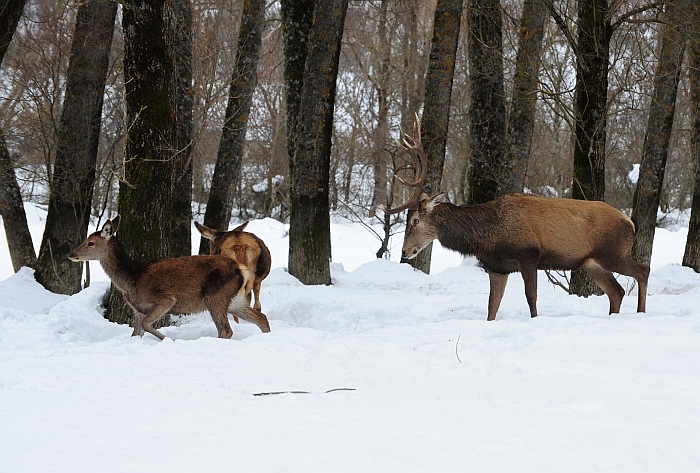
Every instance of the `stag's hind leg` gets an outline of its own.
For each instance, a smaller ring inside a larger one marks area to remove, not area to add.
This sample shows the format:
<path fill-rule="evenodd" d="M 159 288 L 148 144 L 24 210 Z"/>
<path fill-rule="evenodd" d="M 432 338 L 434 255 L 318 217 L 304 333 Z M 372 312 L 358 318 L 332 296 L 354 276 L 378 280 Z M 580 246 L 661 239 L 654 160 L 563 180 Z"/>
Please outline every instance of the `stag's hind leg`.
<path fill-rule="evenodd" d="M 631 256 L 627 256 L 624 260 L 617 262 L 609 267 L 607 269 L 635 279 L 638 285 L 638 295 L 637 312 L 646 312 L 646 301 L 648 281 L 650 270 L 649 266 L 635 261 Z"/>
<path fill-rule="evenodd" d="M 586 265 L 585 269 L 591 276 L 601 289 L 605 292 L 609 299 L 610 305 L 609 314 L 615 313 L 619 313 L 621 305 L 625 292 L 612 273 L 595 262 L 591 261 Z"/>

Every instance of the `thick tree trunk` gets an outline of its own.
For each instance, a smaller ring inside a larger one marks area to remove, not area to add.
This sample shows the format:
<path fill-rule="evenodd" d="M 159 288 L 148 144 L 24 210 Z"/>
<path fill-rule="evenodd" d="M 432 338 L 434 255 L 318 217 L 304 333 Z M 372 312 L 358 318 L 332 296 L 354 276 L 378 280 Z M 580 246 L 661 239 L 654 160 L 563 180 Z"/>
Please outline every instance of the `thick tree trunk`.
<path fill-rule="evenodd" d="M 18 271 L 23 266 L 35 267 L 36 262 L 36 255 L 28 225 L 19 186 L 17 182 L 13 164 L 6 144 L 3 131 L 0 126 L 0 212 L 5 230 L 14 271 Z M 0 10 L 0 65 L 11 41 L 27 0 L 8 0 Z"/>
<path fill-rule="evenodd" d="M 264 25 L 265 0 L 245 0 L 238 39 L 236 61 L 233 72 L 222 135 L 219 145 L 216 163 L 204 218 L 204 224 L 211 228 L 227 230 L 240 177 L 245 138 L 254 89 L 257 83 L 257 67 Z M 209 254 L 208 240 L 201 238 L 199 254 Z"/>
<path fill-rule="evenodd" d="M 428 170 L 423 189 L 427 194 L 432 195 L 440 191 L 445 157 L 454 71 L 463 4 L 463 0 L 439 0 L 436 7 L 430 56 L 425 86 L 425 98 L 421 138 L 428 160 Z M 422 250 L 416 258 L 407 261 L 414 267 L 428 274 L 430 270 L 432 247 L 432 243 Z M 500 23 L 500 11 L 498 17 Z"/>
<path fill-rule="evenodd" d="M 700 272 L 700 5 L 696 3 L 692 5 L 694 21 L 689 32 L 688 51 L 689 74 L 691 105 L 691 149 L 695 174 L 693 197 L 686 244 L 682 265 L 692 268 L 695 272 Z"/>
<path fill-rule="evenodd" d="M 177 150 L 176 94 L 175 59 L 165 40 L 167 28 L 166 19 L 173 17 L 173 12 L 165 9 L 170 7 L 159 0 L 140 0 L 124 6 L 122 23 L 125 44 L 124 65 L 128 130 L 126 141 L 124 175 L 120 185 L 118 204 L 119 212 L 122 217 L 119 229 L 119 235 L 133 259 L 146 260 L 170 257 L 174 155 Z M 107 316 L 110 321 L 121 323 L 131 322 L 133 313 L 119 292 L 112 290 Z"/>
<path fill-rule="evenodd" d="M 290 225 L 289 272 L 305 284 L 331 284 L 330 263 L 331 254 L 329 193 L 330 189 L 330 158 L 336 85 L 341 43 L 348 0 L 320 1 L 315 5 L 312 26 L 309 33 L 308 49 L 304 71 L 300 105 L 296 124 L 298 136 L 292 156 L 293 160 Z"/>
<path fill-rule="evenodd" d="M 52 176 L 47 219 L 37 263 L 35 278 L 47 289 L 55 293 L 74 294 L 81 290 L 82 265 L 68 261 L 68 254 L 86 238 L 91 209 L 101 122 L 102 107 L 117 7 L 117 3 L 110 1 L 94 0 L 80 5 L 77 15 L 66 82 L 66 89 L 61 118 L 56 157 Z"/>
<path fill-rule="evenodd" d="M 504 88 L 502 43 L 502 22 L 500 6 L 500 0 L 469 0 L 468 7 L 469 17 L 469 53 L 471 84 L 470 90 L 471 100 L 469 112 L 470 126 L 470 161 L 468 175 L 469 186 L 467 200 L 467 204 L 482 203 L 492 200 L 500 194 L 505 180 L 505 154 L 506 114 Z"/>
<path fill-rule="evenodd" d="M 677 7 L 681 3 L 674 0 L 668 0 L 666 6 L 667 21 L 662 29 L 659 57 L 655 77 L 655 84 L 643 149 L 638 181 L 634 196 L 632 217 L 636 230 L 632 253 L 636 261 L 649 265 L 650 261 L 659 205 L 673 123 L 678 86 L 685 47 L 686 36 L 678 23 Z"/>
<path fill-rule="evenodd" d="M 547 12 L 546 7 L 542 0 L 525 0 L 520 24 L 519 41 L 511 107 L 507 123 L 506 144 L 505 178 L 500 188 L 500 193 L 519 193 L 524 191 L 525 180 L 535 120 L 536 103 L 539 80 L 540 52 L 544 33 L 544 22 Z"/>
<path fill-rule="evenodd" d="M 14 271 L 17 272 L 23 266 L 32 267 L 36 266 L 36 256 L 31 235 L 28 226 L 22 198 L 13 167 L 2 129 L 0 129 L 0 214 L 2 218 Z"/>
<path fill-rule="evenodd" d="M 609 21 L 608 0 L 579 0 L 579 32 L 577 44 L 577 72 L 574 99 L 575 137 L 572 197 L 576 199 L 603 201 L 605 196 L 605 155 L 609 50 L 612 28 Z M 603 294 L 600 289 L 585 271 L 573 271 L 570 283 L 570 293 L 586 297 L 593 294 Z"/>
<path fill-rule="evenodd" d="M 193 174 L 192 156 L 193 132 L 193 111 L 192 60 L 193 27 L 192 6 L 190 0 L 173 0 L 173 12 L 176 18 L 171 27 L 168 41 L 175 57 L 176 87 L 177 153 L 175 154 L 173 204 L 173 214 L 171 256 L 176 257 L 192 255 L 191 226 L 192 222 Z"/>

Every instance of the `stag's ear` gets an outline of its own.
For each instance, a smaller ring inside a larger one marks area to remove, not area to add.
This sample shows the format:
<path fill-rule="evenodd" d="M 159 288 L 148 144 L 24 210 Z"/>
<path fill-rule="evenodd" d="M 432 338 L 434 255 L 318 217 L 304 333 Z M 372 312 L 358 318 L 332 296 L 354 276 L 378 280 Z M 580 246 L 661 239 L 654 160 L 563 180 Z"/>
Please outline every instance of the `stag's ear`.
<path fill-rule="evenodd" d="M 425 204 L 425 207 L 428 212 L 432 211 L 436 205 L 441 204 L 439 203 L 445 202 L 446 198 L 446 194 L 444 192 L 435 195 L 429 198 Z"/>
<path fill-rule="evenodd" d="M 244 231 L 244 230 L 247 226 L 249 223 L 249 221 L 246 221 L 246 222 L 237 227 L 230 231 Z"/>
<path fill-rule="evenodd" d="M 105 238 L 109 238 L 115 234 L 118 228 L 120 220 L 120 216 L 118 215 L 111 220 L 108 219 L 103 226 L 101 232 L 101 236 Z"/>

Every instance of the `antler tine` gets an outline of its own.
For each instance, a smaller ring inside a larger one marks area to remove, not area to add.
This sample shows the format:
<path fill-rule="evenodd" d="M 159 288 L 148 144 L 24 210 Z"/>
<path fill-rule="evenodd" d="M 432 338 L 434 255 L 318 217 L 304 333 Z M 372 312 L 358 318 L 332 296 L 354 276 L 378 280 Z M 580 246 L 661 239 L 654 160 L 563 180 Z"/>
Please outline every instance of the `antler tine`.
<path fill-rule="evenodd" d="M 410 208 L 415 208 L 418 204 L 420 196 L 423 190 L 423 186 L 427 173 L 427 158 L 424 149 L 422 145 L 420 132 L 421 128 L 420 121 L 416 113 L 416 120 L 413 127 L 413 136 L 402 131 L 402 138 L 399 142 L 399 146 L 408 152 L 412 157 L 416 175 L 415 180 L 410 182 L 405 180 L 397 175 L 394 176 L 404 185 L 411 188 L 411 193 L 407 202 L 393 209 L 384 208 L 385 213 L 394 214 Z"/>

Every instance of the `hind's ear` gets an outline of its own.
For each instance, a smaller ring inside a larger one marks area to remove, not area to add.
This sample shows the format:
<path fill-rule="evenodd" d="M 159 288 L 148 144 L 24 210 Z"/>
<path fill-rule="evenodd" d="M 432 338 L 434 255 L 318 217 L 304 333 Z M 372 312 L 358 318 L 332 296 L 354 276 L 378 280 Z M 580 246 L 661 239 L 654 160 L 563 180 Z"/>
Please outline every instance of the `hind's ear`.
<path fill-rule="evenodd" d="M 232 230 L 230 231 L 244 231 L 244 230 L 247 226 L 249 223 L 249 221 L 246 221 L 246 222 L 240 225 Z"/>
<path fill-rule="evenodd" d="M 101 237 L 108 238 L 114 235 L 117 231 L 119 226 L 120 220 L 120 216 L 118 215 L 111 220 L 108 219 L 103 226 L 101 233 Z"/>
<path fill-rule="evenodd" d="M 210 240 L 214 239 L 216 235 L 215 234 L 215 230 L 213 230 L 195 221 L 194 224 L 197 229 L 204 238 Z"/>

